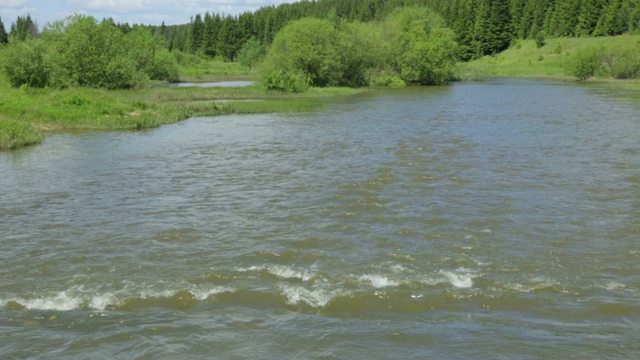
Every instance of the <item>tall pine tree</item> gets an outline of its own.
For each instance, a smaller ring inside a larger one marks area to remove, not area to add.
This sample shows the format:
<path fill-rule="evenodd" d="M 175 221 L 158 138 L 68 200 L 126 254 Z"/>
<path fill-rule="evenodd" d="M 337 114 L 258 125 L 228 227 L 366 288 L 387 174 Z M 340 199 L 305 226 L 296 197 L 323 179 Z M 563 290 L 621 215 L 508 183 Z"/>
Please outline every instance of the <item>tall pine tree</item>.
<path fill-rule="evenodd" d="M 486 50 L 485 54 L 489 54 L 498 53 L 508 48 L 510 44 L 512 37 L 509 3 L 503 0 L 490 0 L 490 13 L 487 25 Z"/>
<path fill-rule="evenodd" d="M 38 32 L 36 23 L 32 20 L 29 14 L 25 17 L 18 16 L 16 22 L 11 25 L 10 37 L 18 41 L 24 41 L 29 38 L 34 38 L 38 36 Z"/>
<path fill-rule="evenodd" d="M 577 17 L 577 23 L 574 32 L 574 36 L 588 36 L 592 34 L 598 22 L 599 16 L 602 9 L 602 0 L 581 0 L 580 11 Z"/>
<path fill-rule="evenodd" d="M 3 45 L 8 43 L 8 35 L 5 28 L 4 23 L 3 24 L 1 17 L 0 20 L 0 45 Z"/>
<path fill-rule="evenodd" d="M 200 14 L 197 14 L 192 24 L 190 40 L 191 40 L 191 52 L 196 53 L 200 50 L 203 44 L 204 34 L 204 23 Z"/>

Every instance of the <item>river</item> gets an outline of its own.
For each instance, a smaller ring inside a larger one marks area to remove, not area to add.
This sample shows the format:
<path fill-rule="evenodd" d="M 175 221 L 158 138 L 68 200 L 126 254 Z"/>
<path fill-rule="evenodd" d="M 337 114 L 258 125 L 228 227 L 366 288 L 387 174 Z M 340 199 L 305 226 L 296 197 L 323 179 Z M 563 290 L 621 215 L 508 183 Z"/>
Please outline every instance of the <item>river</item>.
<path fill-rule="evenodd" d="M 640 355 L 640 105 L 617 100 L 603 91 L 569 82 L 516 79 L 498 79 L 479 83 L 458 83 L 444 87 L 381 90 L 330 102 L 324 110 L 302 114 L 202 117 L 147 131 L 61 133 L 48 136 L 43 144 L 0 154 L 0 359 L 241 359 L 380 359 L 384 358 L 525 359 L 631 359 Z"/>

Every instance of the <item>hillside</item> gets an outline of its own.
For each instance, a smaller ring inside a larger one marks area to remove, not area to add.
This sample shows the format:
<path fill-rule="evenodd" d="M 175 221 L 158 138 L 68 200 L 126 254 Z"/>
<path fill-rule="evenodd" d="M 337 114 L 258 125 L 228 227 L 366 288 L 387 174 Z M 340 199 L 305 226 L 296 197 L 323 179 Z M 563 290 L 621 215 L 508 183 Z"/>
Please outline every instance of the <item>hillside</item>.
<path fill-rule="evenodd" d="M 567 70 L 567 64 L 578 51 L 590 47 L 603 47 L 609 51 L 627 48 L 634 46 L 640 41 L 640 35 L 623 35 L 610 37 L 568 38 L 562 38 L 548 39 L 543 47 L 537 48 L 535 40 L 518 40 L 515 45 L 495 56 L 495 75 L 507 77 L 547 77 L 574 78 Z"/>

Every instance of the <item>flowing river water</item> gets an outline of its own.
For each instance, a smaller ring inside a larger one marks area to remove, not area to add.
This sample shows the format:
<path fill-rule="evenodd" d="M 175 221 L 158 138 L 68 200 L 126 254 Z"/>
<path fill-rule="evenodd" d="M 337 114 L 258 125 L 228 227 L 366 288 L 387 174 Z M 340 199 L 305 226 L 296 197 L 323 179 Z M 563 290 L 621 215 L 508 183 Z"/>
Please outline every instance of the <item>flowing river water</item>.
<path fill-rule="evenodd" d="M 499 79 L 488 82 L 371 92 L 333 102 L 317 113 L 197 118 L 147 131 L 66 133 L 49 136 L 42 145 L 0 153 L 0 359 L 192 359 L 196 358 L 349 359 L 415 358 L 494 359 L 583 358 L 632 359 L 640 355 L 640 104 L 622 102 L 592 88 L 554 81 Z"/>

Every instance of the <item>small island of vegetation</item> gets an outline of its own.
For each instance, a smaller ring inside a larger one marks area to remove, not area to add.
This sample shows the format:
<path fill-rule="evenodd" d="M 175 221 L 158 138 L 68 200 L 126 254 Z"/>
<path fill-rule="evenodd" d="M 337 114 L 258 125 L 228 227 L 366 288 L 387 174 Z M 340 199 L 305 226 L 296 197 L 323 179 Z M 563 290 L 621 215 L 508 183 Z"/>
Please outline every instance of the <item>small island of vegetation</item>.
<path fill-rule="evenodd" d="M 454 80 L 476 80 L 496 76 L 620 79 L 637 88 L 640 65 L 640 30 L 640 3 L 636 0 L 560 0 L 553 2 L 539 0 L 375 1 L 342 2 L 335 0 L 318 0 L 272 6 L 234 16 L 207 13 L 195 16 L 189 24 L 170 26 L 155 26 L 120 24 L 111 19 L 100 20 L 80 14 L 47 25 L 40 31 L 30 16 L 18 17 L 7 32 L 0 18 L 0 149 L 14 148 L 42 141 L 45 132 L 68 129 L 144 129 L 174 122 L 194 116 L 313 110 L 322 106 L 318 98 L 356 94 L 371 86 L 442 85 Z M 255 85 L 242 88 L 168 88 L 166 83 L 180 81 L 210 81 L 230 78 L 257 80 Z"/>

